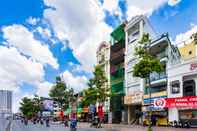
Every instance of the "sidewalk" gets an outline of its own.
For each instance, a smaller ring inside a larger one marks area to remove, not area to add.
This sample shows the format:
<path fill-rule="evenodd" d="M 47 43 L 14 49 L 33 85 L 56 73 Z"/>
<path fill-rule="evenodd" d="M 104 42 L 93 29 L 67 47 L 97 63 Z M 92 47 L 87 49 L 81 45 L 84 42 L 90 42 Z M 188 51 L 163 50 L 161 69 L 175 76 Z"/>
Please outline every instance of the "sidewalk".
<path fill-rule="evenodd" d="M 146 131 L 148 127 L 146 125 L 146 127 L 138 125 L 134 125 L 118 124 L 104 124 L 102 125 L 104 129 L 115 129 L 119 131 L 130 131 L 132 128 L 132 131 Z M 153 131 L 187 131 L 185 130 L 190 131 L 197 131 L 197 128 L 188 128 L 190 129 L 185 128 L 181 128 L 167 127 L 153 127 Z M 90 128 L 90 123 L 85 123 L 82 122 L 78 123 L 78 128 Z"/>

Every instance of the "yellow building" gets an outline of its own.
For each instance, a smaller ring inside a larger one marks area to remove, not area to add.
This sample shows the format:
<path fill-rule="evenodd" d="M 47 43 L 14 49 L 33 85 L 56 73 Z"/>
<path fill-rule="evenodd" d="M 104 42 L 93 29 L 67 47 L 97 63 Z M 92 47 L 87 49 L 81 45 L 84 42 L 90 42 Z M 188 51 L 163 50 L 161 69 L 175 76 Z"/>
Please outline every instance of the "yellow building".
<path fill-rule="evenodd" d="M 185 44 L 184 46 L 179 47 L 179 50 L 181 55 L 184 60 L 190 59 L 196 57 L 196 47 L 197 45 L 193 42 L 189 44 Z"/>

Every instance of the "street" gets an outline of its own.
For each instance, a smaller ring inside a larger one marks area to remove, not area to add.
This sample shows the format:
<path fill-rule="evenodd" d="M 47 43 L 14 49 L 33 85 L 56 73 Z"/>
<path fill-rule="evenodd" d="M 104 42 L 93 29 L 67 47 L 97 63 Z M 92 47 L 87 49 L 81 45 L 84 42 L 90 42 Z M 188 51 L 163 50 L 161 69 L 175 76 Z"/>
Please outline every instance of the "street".
<path fill-rule="evenodd" d="M 57 124 L 50 125 L 50 127 L 45 127 L 47 126 L 38 124 L 34 125 L 31 123 L 30 123 L 26 126 L 19 121 L 13 121 L 12 127 L 12 131 L 70 131 L 69 128 L 65 128 L 63 125 Z M 89 128 L 89 125 L 84 123 L 80 123 L 78 127 L 77 131 L 146 131 L 147 127 L 137 126 L 119 125 L 105 125 L 104 128 L 97 129 L 93 128 Z M 153 131 L 183 131 L 187 130 L 188 131 L 195 131 L 197 130 L 196 128 L 184 129 L 179 128 L 161 127 L 155 127 L 154 126 Z"/>
<path fill-rule="evenodd" d="M 70 129 L 68 128 L 66 128 L 62 125 L 56 124 L 58 125 L 50 125 L 50 127 L 47 127 L 44 125 L 37 124 L 35 125 L 31 123 L 30 123 L 26 126 L 22 123 L 19 121 L 13 121 L 12 127 L 12 131 L 70 131 Z M 76 130 L 81 131 L 117 131 L 119 130 L 111 129 L 101 129 L 89 128 L 85 127 L 83 128 L 79 128 Z"/>

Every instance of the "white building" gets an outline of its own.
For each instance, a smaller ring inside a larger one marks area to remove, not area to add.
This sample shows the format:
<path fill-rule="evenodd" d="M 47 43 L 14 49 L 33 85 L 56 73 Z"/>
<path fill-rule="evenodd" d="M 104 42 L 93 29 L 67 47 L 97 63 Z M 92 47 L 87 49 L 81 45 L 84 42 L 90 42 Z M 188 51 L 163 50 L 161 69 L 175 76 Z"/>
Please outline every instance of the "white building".
<path fill-rule="evenodd" d="M 12 116 L 12 91 L 4 90 L 0 90 L 0 131 L 9 130 L 11 125 L 10 122 L 11 124 L 11 118 L 12 120 L 11 114 Z"/>
<path fill-rule="evenodd" d="M 102 43 L 101 41 L 99 48 L 98 46 L 97 55 L 97 64 L 101 66 L 105 74 L 108 81 L 105 86 L 105 87 L 102 88 L 108 88 L 109 90 L 110 86 L 110 44 L 104 41 Z M 107 100 L 104 104 L 104 110 L 107 115 L 108 113 L 108 118 L 109 116 L 110 104 L 110 100 Z"/>
<path fill-rule="evenodd" d="M 0 90 L 0 113 L 11 113 L 12 111 L 12 92 L 7 90 Z"/>
<path fill-rule="evenodd" d="M 177 121 L 181 120 L 183 121 L 187 120 L 192 125 L 197 125 L 197 90 L 196 86 L 197 82 L 197 65 L 196 52 L 197 46 L 195 45 L 191 46 L 193 45 L 190 44 L 181 49 L 182 60 L 178 63 L 174 64 L 173 63 L 168 66 L 168 98 L 172 100 L 170 101 L 165 102 L 169 105 L 168 110 L 168 114 L 169 122 Z"/>
<path fill-rule="evenodd" d="M 134 77 L 132 73 L 133 67 L 137 62 L 137 60 L 134 54 L 135 52 L 135 47 L 141 39 L 144 33 L 149 33 L 150 37 L 153 38 L 155 37 L 155 33 L 150 24 L 146 16 L 140 15 L 141 16 L 136 16 L 134 17 L 130 20 L 125 28 L 126 35 L 125 44 L 125 89 L 126 95 L 124 99 L 124 103 L 127 107 L 128 106 L 127 114 L 127 118 L 129 124 L 132 120 L 134 120 L 136 116 L 135 115 L 136 111 L 141 111 L 142 98 L 143 92 L 144 83 L 142 79 Z"/>

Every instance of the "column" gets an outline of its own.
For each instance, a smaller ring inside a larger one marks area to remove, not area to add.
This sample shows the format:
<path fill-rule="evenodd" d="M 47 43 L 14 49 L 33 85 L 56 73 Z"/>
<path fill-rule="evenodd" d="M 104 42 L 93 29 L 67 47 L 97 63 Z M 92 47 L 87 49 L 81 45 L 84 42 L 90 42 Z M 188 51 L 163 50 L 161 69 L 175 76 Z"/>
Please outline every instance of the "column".
<path fill-rule="evenodd" d="M 130 105 L 128 105 L 128 115 L 127 113 L 128 117 L 128 124 L 130 124 Z"/>
<path fill-rule="evenodd" d="M 144 27 L 143 23 L 144 25 L 144 21 L 142 19 L 139 24 L 140 36 L 139 40 L 140 39 L 141 39 L 143 35 L 144 31 L 143 25 Z"/>

